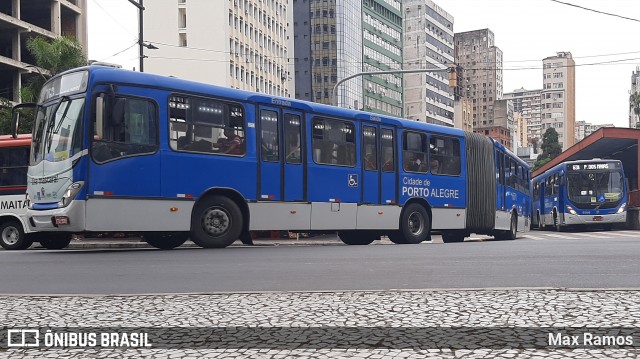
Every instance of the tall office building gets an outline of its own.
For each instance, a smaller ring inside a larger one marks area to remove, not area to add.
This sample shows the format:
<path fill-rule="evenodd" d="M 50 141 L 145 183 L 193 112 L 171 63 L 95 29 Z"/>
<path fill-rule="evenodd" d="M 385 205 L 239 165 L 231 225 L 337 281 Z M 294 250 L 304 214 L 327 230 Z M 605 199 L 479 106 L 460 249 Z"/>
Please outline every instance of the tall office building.
<path fill-rule="evenodd" d="M 38 36 L 53 39 L 61 35 L 75 37 L 82 46 L 86 55 L 87 51 L 86 0 L 51 1 L 29 0 L 1 0 L 0 8 L 0 97 L 16 102 L 20 101 L 20 89 L 30 76 L 39 76 L 45 70 L 34 67 L 35 60 L 26 47 L 27 41 L 31 38 Z"/>
<path fill-rule="evenodd" d="M 632 73 L 631 80 L 631 89 L 629 94 L 640 94 L 640 66 L 637 66 L 635 71 Z M 629 110 L 629 128 L 640 128 L 640 116 L 635 114 L 634 110 L 630 105 Z"/>
<path fill-rule="evenodd" d="M 543 88 L 541 94 L 541 121 L 543 134 L 549 128 L 554 128 L 558 133 L 558 139 L 564 151 L 572 146 L 576 142 L 575 133 L 575 63 L 570 52 L 558 52 L 556 56 L 553 56 L 543 59 Z"/>
<path fill-rule="evenodd" d="M 455 62 L 462 67 L 462 76 L 459 76 L 458 81 L 461 88 L 461 96 L 472 99 L 473 121 L 474 132 L 490 135 L 492 133 L 499 136 L 501 142 L 508 141 L 510 146 L 512 136 L 504 134 L 514 130 L 507 127 L 506 121 L 496 122 L 496 118 L 507 119 L 508 113 L 496 114 L 495 101 L 502 99 L 503 84 L 502 75 L 502 51 L 495 45 L 494 34 L 490 29 L 484 29 L 459 33 L 455 33 L 454 37 L 455 49 Z M 506 103 L 501 109 L 507 110 Z"/>
<path fill-rule="evenodd" d="M 293 53 L 292 18 L 293 20 L 292 0 L 230 0 L 220 1 L 198 0 L 179 0 L 177 1 L 153 1 L 145 2 L 145 18 L 154 20 L 144 22 L 144 40 L 153 43 L 159 49 L 146 51 L 145 71 L 230 87 L 288 97 L 294 94 L 293 63 L 290 59 Z"/>
<path fill-rule="evenodd" d="M 293 4 L 294 13 L 295 71 L 294 76 L 296 84 L 295 98 L 310 101 L 328 104 L 333 104 L 332 92 L 338 80 L 362 72 L 362 7 L 360 2 L 296 0 Z M 336 95 L 337 105 L 346 108 L 363 108 L 363 98 L 362 77 L 356 77 L 343 83 L 338 87 Z"/>
<path fill-rule="evenodd" d="M 453 17 L 437 5 L 432 0 L 404 0 L 404 68 L 408 70 L 413 69 L 445 69 L 454 62 L 454 48 Z M 409 119 L 448 126 L 454 126 L 454 90 L 449 87 L 448 72 L 433 72 L 404 74 L 404 116 Z M 461 110 L 464 104 L 460 104 Z"/>
<path fill-rule="evenodd" d="M 537 148 L 533 150 L 536 154 L 541 144 L 542 133 L 541 116 L 541 94 L 542 90 L 528 90 L 521 88 L 509 93 L 505 93 L 503 98 L 513 100 L 514 112 L 520 113 L 522 117 L 526 131 L 525 137 L 521 137 L 527 141 L 522 141 L 522 147 L 532 146 L 535 142 Z"/>

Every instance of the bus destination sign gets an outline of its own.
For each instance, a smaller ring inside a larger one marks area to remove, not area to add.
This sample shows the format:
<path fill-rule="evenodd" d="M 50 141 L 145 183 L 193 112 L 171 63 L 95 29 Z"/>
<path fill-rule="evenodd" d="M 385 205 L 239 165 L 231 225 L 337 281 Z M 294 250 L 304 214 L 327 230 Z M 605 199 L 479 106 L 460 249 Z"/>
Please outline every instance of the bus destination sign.
<path fill-rule="evenodd" d="M 571 166 L 571 169 L 575 171 L 592 170 L 602 170 L 615 169 L 619 168 L 617 163 L 613 162 L 609 162 L 607 163 L 591 163 L 579 164 L 575 164 Z"/>

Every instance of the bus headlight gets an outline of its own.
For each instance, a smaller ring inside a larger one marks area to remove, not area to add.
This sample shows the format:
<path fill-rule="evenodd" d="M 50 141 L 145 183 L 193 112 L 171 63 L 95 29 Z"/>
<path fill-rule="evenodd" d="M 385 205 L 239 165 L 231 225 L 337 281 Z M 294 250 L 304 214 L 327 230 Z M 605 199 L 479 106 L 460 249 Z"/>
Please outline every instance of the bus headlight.
<path fill-rule="evenodd" d="M 626 203 L 623 203 L 620 207 L 617 212 L 617 214 L 623 213 L 625 211 L 626 207 Z"/>
<path fill-rule="evenodd" d="M 72 183 L 67 189 L 58 204 L 60 209 L 61 208 L 68 206 L 83 186 L 84 182 L 80 181 L 78 182 Z"/>
<path fill-rule="evenodd" d="M 577 213 L 572 207 L 567 205 L 567 210 L 568 210 L 570 214 L 575 215 L 577 215 Z"/>

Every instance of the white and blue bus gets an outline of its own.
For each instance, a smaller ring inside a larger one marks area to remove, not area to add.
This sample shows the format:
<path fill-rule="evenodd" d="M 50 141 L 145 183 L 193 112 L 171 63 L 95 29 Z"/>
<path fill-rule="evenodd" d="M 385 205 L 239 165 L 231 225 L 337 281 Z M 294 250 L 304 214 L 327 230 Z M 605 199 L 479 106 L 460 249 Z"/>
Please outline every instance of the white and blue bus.
<path fill-rule="evenodd" d="M 611 230 L 615 223 L 626 223 L 626 208 L 628 200 L 626 180 L 621 162 L 617 160 L 599 159 L 570 161 L 561 163 L 535 177 L 531 182 L 533 198 L 533 225 L 539 228 L 550 227 L 560 231 L 570 226 L 588 226 L 599 225 Z"/>
<path fill-rule="evenodd" d="M 344 243 L 365 245 L 387 234 L 394 243 L 419 243 L 430 238 L 431 229 L 440 231 L 446 242 L 462 241 L 471 233 L 482 233 L 513 240 L 519 232 L 528 230 L 530 214 L 529 167 L 500 144 L 485 136 L 454 129 L 363 112 L 103 66 L 90 66 L 58 74 L 44 85 L 36 110 L 27 192 L 32 204 L 27 214 L 33 230 L 47 233 L 47 248 L 62 248 L 69 243 L 71 233 L 110 231 L 140 233 L 156 248 L 174 248 L 189 238 L 202 247 L 226 247 L 239 238 L 244 241 L 252 230 L 337 231 Z"/>

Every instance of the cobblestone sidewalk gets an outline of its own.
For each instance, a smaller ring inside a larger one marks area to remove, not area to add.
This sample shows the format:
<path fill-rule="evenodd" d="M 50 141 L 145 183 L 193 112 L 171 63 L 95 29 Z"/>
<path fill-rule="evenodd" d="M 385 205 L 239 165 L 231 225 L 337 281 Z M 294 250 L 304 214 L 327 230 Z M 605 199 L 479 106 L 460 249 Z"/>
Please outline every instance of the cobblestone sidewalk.
<path fill-rule="evenodd" d="M 336 337 L 307 343 L 297 348 L 263 342 L 256 347 L 228 347 L 224 349 L 209 349 L 183 328 L 276 328 L 321 330 L 325 328 L 396 328 L 421 330 L 434 327 L 478 328 L 611 327 L 640 328 L 640 291 L 492 290 L 441 290 L 431 291 L 294 292 L 240 293 L 201 295 L 73 296 L 0 296 L 0 317 L 7 328 L 78 327 L 107 328 L 111 327 L 146 328 L 172 328 L 188 337 L 182 339 L 195 342 L 193 348 L 171 349 L 171 343 L 165 343 L 166 349 L 132 349 L 98 350 L 94 349 L 0 350 L 0 357 L 17 358 L 153 357 L 172 358 L 292 358 L 530 358 L 636 358 L 638 349 L 537 349 L 530 347 L 483 348 L 477 347 L 470 349 L 455 344 L 450 348 L 399 347 L 389 346 L 379 350 L 372 346 L 358 348 L 336 347 Z"/>

